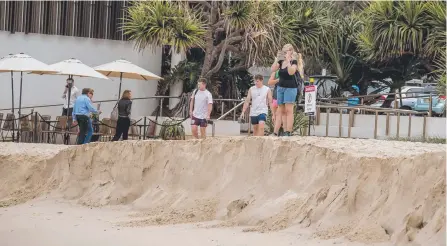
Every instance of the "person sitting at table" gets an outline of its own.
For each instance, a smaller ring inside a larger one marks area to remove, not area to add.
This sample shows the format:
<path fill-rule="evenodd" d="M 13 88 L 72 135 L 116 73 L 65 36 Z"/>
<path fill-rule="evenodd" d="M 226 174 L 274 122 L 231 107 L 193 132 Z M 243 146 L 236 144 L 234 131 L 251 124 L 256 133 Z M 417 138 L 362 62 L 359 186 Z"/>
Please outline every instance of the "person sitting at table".
<path fill-rule="evenodd" d="M 132 101 L 131 102 L 132 94 L 130 90 L 125 90 L 122 95 L 121 99 L 119 100 L 117 104 L 118 110 L 118 117 L 115 136 L 113 137 L 112 141 L 118 141 L 120 138 L 122 134 L 122 140 L 127 140 L 128 138 L 128 133 L 130 125 L 130 120 Z"/>

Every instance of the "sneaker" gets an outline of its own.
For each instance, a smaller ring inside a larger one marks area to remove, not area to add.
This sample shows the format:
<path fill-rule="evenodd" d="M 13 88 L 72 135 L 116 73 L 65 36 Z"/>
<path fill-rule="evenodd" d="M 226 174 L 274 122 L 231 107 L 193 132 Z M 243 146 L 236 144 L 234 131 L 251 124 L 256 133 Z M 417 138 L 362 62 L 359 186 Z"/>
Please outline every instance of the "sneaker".
<path fill-rule="evenodd" d="M 278 134 L 274 133 L 273 133 L 268 136 L 273 136 L 278 137 Z"/>
<path fill-rule="evenodd" d="M 285 137 L 290 136 L 291 136 L 290 132 L 286 132 L 288 131 L 284 132 L 283 136 L 287 136 Z"/>

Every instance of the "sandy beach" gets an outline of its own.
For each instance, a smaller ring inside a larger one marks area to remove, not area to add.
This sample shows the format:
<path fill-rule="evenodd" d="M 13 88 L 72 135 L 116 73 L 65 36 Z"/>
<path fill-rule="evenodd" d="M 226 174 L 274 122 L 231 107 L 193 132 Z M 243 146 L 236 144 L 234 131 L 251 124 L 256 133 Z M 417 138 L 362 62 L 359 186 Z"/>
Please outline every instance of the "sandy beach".
<path fill-rule="evenodd" d="M 83 146 L 60 146 L 56 145 L 0 143 L 0 240 L 2 246 L 49 245 L 208 245 L 212 246 L 247 245 L 298 245 L 311 246 L 342 245 L 352 246 L 425 245 L 441 246 L 446 244 L 445 209 L 445 174 L 446 152 L 445 145 L 387 141 L 301 137 L 285 139 L 246 137 L 180 141 L 135 141 L 91 144 Z"/>

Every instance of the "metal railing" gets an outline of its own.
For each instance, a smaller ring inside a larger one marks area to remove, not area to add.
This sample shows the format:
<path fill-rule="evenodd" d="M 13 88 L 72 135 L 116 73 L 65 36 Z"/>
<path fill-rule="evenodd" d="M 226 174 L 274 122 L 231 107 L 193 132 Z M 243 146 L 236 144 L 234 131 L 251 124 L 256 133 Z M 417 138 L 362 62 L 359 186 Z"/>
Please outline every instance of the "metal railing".
<path fill-rule="evenodd" d="M 245 98 L 243 98 L 241 102 L 235 106 L 225 113 L 224 114 L 222 109 L 222 113 L 220 117 L 215 120 L 217 121 L 221 120 L 232 112 L 233 112 L 233 121 L 236 121 L 236 110 L 242 106 L 243 106 L 245 102 Z M 212 135 L 214 138 L 215 134 L 215 124 L 212 124 Z M 222 108 L 223 110 L 223 105 Z"/>

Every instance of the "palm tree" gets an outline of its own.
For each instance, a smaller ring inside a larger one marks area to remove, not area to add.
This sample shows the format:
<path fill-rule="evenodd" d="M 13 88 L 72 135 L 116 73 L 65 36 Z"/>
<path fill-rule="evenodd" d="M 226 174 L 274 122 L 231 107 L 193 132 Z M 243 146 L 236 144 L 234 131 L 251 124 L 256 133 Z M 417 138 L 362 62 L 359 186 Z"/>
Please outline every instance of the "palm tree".
<path fill-rule="evenodd" d="M 390 75 L 393 81 L 390 85 L 390 91 L 400 90 L 406 80 L 416 77 L 422 76 L 425 72 L 423 68 L 423 59 L 425 55 L 424 45 L 430 31 L 430 26 L 427 20 L 428 19 L 426 2 L 418 1 L 376 1 L 369 4 L 362 15 L 365 20 L 365 25 L 363 30 L 358 36 L 357 43 L 360 51 L 366 61 L 371 62 L 378 63 L 384 72 Z M 394 96 L 389 96 L 382 106 L 388 106 L 394 98 Z"/>
<path fill-rule="evenodd" d="M 128 17 L 124 20 L 123 27 L 125 34 L 129 35 L 129 39 L 135 41 L 135 45 L 140 51 L 149 48 L 154 49 L 166 45 L 171 46 L 171 69 L 178 65 L 178 63 L 184 59 L 184 53 L 191 48 L 198 47 L 202 48 L 204 44 L 204 35 L 206 31 L 206 27 L 199 13 L 191 10 L 188 4 L 183 2 L 159 1 L 145 1 L 141 2 L 137 2 L 132 6 L 127 9 Z M 179 96 L 183 90 L 183 80 L 178 80 L 170 84 L 170 96 Z M 177 100 L 171 100 L 171 109 L 175 106 Z"/>
<path fill-rule="evenodd" d="M 445 2 L 436 2 L 427 2 L 426 7 L 428 14 L 428 22 L 431 27 L 425 46 L 427 55 L 434 61 L 434 65 L 435 69 L 433 72 L 434 76 L 438 81 L 438 89 L 439 93 L 445 95 L 446 93 L 446 71 L 445 67 L 446 61 L 446 39 L 447 35 L 446 28 L 446 6 Z"/>
<path fill-rule="evenodd" d="M 317 56 L 320 54 L 321 49 L 320 40 L 327 32 L 332 32 L 334 25 L 334 19 L 335 5 L 331 2 L 317 1 L 313 2 L 309 1 L 286 1 L 281 3 L 279 11 L 281 18 L 281 26 L 283 37 L 281 37 L 284 41 L 282 42 L 292 42 L 299 50 L 305 54 Z"/>
<path fill-rule="evenodd" d="M 140 2 L 128 9 L 129 16 L 124 23 L 124 29 L 131 39 L 136 41 L 136 46 L 142 50 L 150 45 L 171 45 L 175 51 L 183 52 L 193 47 L 203 48 L 204 54 L 203 65 L 201 69 L 201 76 L 209 79 L 213 91 L 217 91 L 219 86 L 216 77 L 219 73 L 224 61 L 228 59 L 229 54 L 239 62 L 231 72 L 246 68 L 255 63 L 262 63 L 266 60 L 272 58 L 281 45 L 282 36 L 280 16 L 277 11 L 278 2 L 254 1 L 214 1 L 178 2 L 170 1 L 164 2 L 156 1 Z M 172 67 L 179 63 L 171 62 Z"/>
<path fill-rule="evenodd" d="M 355 37 L 362 27 L 362 23 L 357 15 L 351 14 L 343 18 L 340 16 L 334 20 L 334 25 L 331 32 L 327 32 L 323 34 L 320 45 L 324 54 L 328 57 L 330 69 L 334 72 L 337 77 L 337 83 L 340 89 L 345 89 L 349 88 L 349 85 L 353 83 L 351 75 L 355 65 L 360 62 L 359 58 L 357 57 L 356 50 Z"/>
<path fill-rule="evenodd" d="M 203 39 L 206 27 L 199 16 L 188 7 L 188 5 L 182 2 L 160 1 L 145 1 L 141 2 L 137 2 L 132 6 L 127 9 L 128 17 L 124 20 L 123 27 L 125 34 L 129 35 L 129 39 L 135 41 L 135 45 L 138 49 L 142 50 L 149 47 L 156 48 L 160 46 L 167 45 L 171 46 L 174 52 L 178 53 L 186 51 L 194 47 L 203 47 L 204 44 Z"/>
<path fill-rule="evenodd" d="M 358 40 L 360 49 L 368 60 L 384 61 L 401 56 L 403 54 L 410 54 L 415 56 L 419 56 L 423 54 L 424 41 L 427 37 L 429 27 L 427 21 L 427 15 L 425 2 L 415 1 L 376 1 L 371 3 L 365 10 L 363 16 L 366 20 L 365 27 Z"/>

